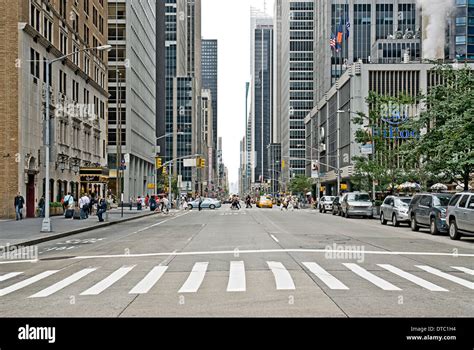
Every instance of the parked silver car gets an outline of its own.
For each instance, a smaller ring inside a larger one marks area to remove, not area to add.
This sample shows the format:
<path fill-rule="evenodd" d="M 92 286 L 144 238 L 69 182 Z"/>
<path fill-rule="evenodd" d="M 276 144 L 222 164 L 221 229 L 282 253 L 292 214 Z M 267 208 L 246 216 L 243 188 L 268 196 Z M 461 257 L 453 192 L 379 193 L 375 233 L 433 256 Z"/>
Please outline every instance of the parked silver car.
<path fill-rule="evenodd" d="M 333 206 L 333 202 L 335 198 L 335 196 L 324 196 L 320 198 L 319 209 L 320 213 L 326 213 L 326 211 L 331 212 L 332 212 Z"/>
<path fill-rule="evenodd" d="M 343 217 L 349 218 L 351 216 L 364 216 L 369 218 L 373 218 L 373 205 L 370 197 L 368 193 L 360 192 L 351 192 L 344 194 L 342 199 L 341 208 Z"/>
<path fill-rule="evenodd" d="M 474 193 L 461 193 L 455 195 L 450 201 L 448 205 L 446 217 L 448 228 L 449 226 L 449 235 L 452 240 L 459 240 L 463 234 L 468 235 L 474 235 Z"/>
<path fill-rule="evenodd" d="M 411 197 L 406 197 L 388 196 L 384 201 L 381 207 L 380 211 L 380 220 L 382 225 L 386 225 L 388 220 L 392 222 L 393 226 L 398 227 L 401 223 L 405 223 L 410 224 L 410 220 L 408 216 L 409 205 L 411 201 Z"/>

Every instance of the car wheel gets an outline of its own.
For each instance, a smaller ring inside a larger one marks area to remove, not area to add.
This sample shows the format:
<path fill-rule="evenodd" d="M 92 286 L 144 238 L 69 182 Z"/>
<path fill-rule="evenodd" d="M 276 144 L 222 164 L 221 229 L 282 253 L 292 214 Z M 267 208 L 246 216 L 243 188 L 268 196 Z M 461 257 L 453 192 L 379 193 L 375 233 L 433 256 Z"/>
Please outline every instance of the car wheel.
<path fill-rule="evenodd" d="M 345 218 L 349 219 L 350 217 L 349 213 L 348 212 L 347 210 L 345 213 Z"/>
<path fill-rule="evenodd" d="M 382 225 L 386 225 L 387 224 L 387 220 L 385 220 L 384 214 L 382 211 L 380 219 Z"/>
<path fill-rule="evenodd" d="M 463 236 L 459 233 L 455 219 L 451 219 L 450 221 L 449 228 L 449 235 L 452 240 L 458 240 Z"/>
<path fill-rule="evenodd" d="M 431 235 L 438 235 L 440 233 L 436 224 L 436 222 L 435 218 L 431 218 L 430 223 L 430 231 Z"/>
<path fill-rule="evenodd" d="M 336 214 L 336 212 L 333 208 L 332 213 L 332 215 L 335 216 Z"/>
<path fill-rule="evenodd" d="M 419 227 L 417 223 L 416 224 L 416 219 L 414 215 L 411 218 L 410 226 L 412 231 L 416 232 L 419 231 Z"/>
<path fill-rule="evenodd" d="M 394 227 L 399 227 L 400 225 L 396 216 L 396 214 L 394 214 L 392 218 L 392 222 Z"/>
<path fill-rule="evenodd" d="M 190 203 L 188 206 L 189 211 L 190 210 L 194 209 L 193 208 L 193 207 Z"/>
<path fill-rule="evenodd" d="M 209 209 L 214 210 L 216 209 L 216 206 L 215 205 L 211 205 L 210 204 Z"/>

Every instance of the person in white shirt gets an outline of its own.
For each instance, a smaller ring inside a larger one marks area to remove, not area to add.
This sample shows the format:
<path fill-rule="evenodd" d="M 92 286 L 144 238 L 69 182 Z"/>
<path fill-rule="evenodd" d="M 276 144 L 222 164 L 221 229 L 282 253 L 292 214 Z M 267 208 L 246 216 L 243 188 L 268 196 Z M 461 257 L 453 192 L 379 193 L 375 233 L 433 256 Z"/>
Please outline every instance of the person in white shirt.
<path fill-rule="evenodd" d="M 79 201 L 80 215 L 81 220 L 89 218 L 88 217 L 88 206 L 90 203 L 90 199 L 84 194 L 83 194 Z"/>

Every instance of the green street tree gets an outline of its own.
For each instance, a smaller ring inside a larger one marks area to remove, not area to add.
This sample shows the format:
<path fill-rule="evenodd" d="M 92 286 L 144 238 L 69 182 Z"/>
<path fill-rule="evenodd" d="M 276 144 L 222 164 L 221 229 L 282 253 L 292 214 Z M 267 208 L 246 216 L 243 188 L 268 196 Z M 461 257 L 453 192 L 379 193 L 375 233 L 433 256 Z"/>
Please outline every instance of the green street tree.
<path fill-rule="evenodd" d="M 290 181 L 289 185 L 289 189 L 292 193 L 296 194 L 297 193 L 304 194 L 312 190 L 313 182 L 314 181 L 310 178 L 302 175 L 298 175 Z"/>
<path fill-rule="evenodd" d="M 409 123 L 409 127 L 421 130 L 421 138 L 412 140 L 403 145 L 404 156 L 414 164 L 419 163 L 420 167 L 437 179 L 448 182 L 456 182 L 463 185 L 464 190 L 468 191 L 470 178 L 474 170 L 474 71 L 467 65 L 459 69 L 454 68 L 450 65 L 437 65 L 433 70 L 441 84 L 432 87 L 423 99 L 423 104 L 426 106 L 418 118 Z"/>

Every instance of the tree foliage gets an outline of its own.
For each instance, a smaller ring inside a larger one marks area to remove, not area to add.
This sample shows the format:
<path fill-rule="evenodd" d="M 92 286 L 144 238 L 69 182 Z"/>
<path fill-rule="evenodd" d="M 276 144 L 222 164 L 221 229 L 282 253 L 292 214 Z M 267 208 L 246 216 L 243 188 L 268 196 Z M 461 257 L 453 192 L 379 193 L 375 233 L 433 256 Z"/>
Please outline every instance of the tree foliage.
<path fill-rule="evenodd" d="M 408 141 L 402 149 L 406 158 L 414 164 L 418 162 L 427 173 L 441 181 L 462 183 L 465 189 L 468 190 L 470 176 L 474 170 L 474 75 L 472 69 L 466 65 L 460 69 L 454 68 L 450 65 L 438 65 L 433 69 L 441 83 L 431 88 L 423 99 L 423 104 L 426 106 L 418 118 L 410 122 L 410 127 L 421 130 L 421 138 Z"/>
<path fill-rule="evenodd" d="M 312 190 L 313 182 L 312 178 L 307 177 L 302 175 L 298 175 L 290 181 L 289 188 L 290 191 L 295 194 L 305 194 L 310 191 Z"/>

